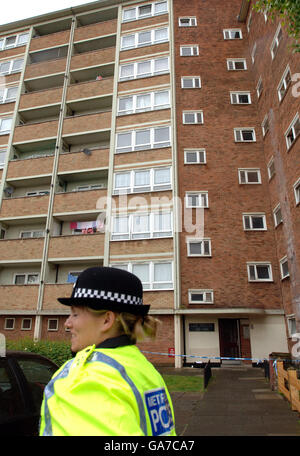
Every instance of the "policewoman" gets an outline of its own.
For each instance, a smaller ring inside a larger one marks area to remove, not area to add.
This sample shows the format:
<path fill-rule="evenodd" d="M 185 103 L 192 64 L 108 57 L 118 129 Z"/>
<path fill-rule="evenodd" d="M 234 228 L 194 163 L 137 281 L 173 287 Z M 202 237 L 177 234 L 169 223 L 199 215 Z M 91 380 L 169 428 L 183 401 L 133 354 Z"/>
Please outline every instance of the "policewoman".
<path fill-rule="evenodd" d="M 71 350 L 76 353 L 75 357 L 64 364 L 55 374 L 45 389 L 41 411 L 40 436 L 175 436 L 174 411 L 169 393 L 162 377 L 135 345 L 136 341 L 146 337 L 155 337 L 158 320 L 148 315 L 149 306 L 143 304 L 143 291 L 141 281 L 134 275 L 121 269 L 106 267 L 95 267 L 87 269 L 80 274 L 75 284 L 70 298 L 59 298 L 58 302 L 71 307 L 71 313 L 65 324 L 71 335 Z"/>

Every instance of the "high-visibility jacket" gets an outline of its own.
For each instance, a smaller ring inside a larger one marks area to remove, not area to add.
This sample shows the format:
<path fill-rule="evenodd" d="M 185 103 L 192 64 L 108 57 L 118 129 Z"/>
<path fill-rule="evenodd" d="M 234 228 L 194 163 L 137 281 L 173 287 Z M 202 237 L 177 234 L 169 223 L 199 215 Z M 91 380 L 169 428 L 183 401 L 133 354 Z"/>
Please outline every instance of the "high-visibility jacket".
<path fill-rule="evenodd" d="M 113 348 L 97 348 L 93 345 L 77 353 L 76 357 L 65 363 L 52 378 L 45 389 L 41 412 L 40 435 L 69 436 L 143 436 L 176 435 L 175 428 L 174 412 L 170 396 L 163 379 L 159 373 L 134 344 Z"/>

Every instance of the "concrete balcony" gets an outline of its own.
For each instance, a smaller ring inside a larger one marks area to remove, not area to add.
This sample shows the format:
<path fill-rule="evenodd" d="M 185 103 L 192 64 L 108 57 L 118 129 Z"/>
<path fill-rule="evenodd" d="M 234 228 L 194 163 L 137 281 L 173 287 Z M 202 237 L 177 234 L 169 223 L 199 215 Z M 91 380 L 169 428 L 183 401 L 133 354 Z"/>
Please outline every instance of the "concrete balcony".
<path fill-rule="evenodd" d="M 86 234 L 63 236 L 52 237 L 50 240 L 48 256 L 50 261 L 59 261 L 59 259 L 71 258 L 90 257 L 102 257 L 104 254 L 104 235 L 101 233 L 94 233 L 92 234 Z M 0 245 L 1 248 L 1 242 Z"/>
<path fill-rule="evenodd" d="M 24 239 L 4 240 L 0 240 L 0 254 L 1 262 L 5 261 L 26 260 L 33 260 L 42 259 L 43 252 L 44 238 L 39 238 L 37 239 Z"/>
<path fill-rule="evenodd" d="M 77 152 L 66 154 L 61 154 L 59 158 L 58 173 L 62 173 L 81 170 L 86 169 L 101 168 L 109 166 L 109 149 L 97 149 L 91 150 L 91 154 L 87 155 L 81 152 Z"/>
<path fill-rule="evenodd" d="M 45 284 L 42 310 L 45 311 L 57 311 L 63 314 L 68 310 L 66 305 L 65 307 L 56 300 L 60 297 L 70 297 L 72 292 L 73 287 L 73 283 L 66 283 L 64 284 Z"/>
<path fill-rule="evenodd" d="M 99 81 L 94 81 L 86 82 L 78 84 L 73 84 L 68 87 L 67 98 L 67 102 L 74 100 L 80 100 L 78 99 L 98 97 L 105 95 L 113 94 L 113 78 L 107 78 Z"/>
<path fill-rule="evenodd" d="M 109 20 L 111 21 L 100 22 L 93 24 L 91 24 L 77 28 L 74 33 L 74 42 L 92 39 L 93 38 L 98 38 L 102 36 L 113 34 L 117 32 L 117 20 Z"/>
<path fill-rule="evenodd" d="M 34 141 L 47 138 L 54 138 L 57 136 L 58 124 L 58 119 L 53 121 L 47 121 L 40 123 L 35 123 L 28 125 L 22 125 L 16 127 L 13 139 L 14 144 L 27 142 L 28 141 Z"/>
<path fill-rule="evenodd" d="M 95 211 L 97 208 L 97 203 L 99 199 L 105 198 L 107 194 L 107 190 L 91 190 L 82 192 L 79 191 L 75 192 L 61 193 L 55 195 L 54 202 L 53 214 L 55 215 L 65 213 L 72 213 L 90 211 Z"/>
<path fill-rule="evenodd" d="M 40 195 L 42 196 L 27 197 L 11 198 L 7 199 L 3 199 L 2 203 L 1 212 L 1 219 L 10 218 L 14 218 L 24 216 L 28 216 L 43 215 L 47 214 L 48 210 L 49 199 L 49 195 Z"/>
<path fill-rule="evenodd" d="M 37 306 L 38 297 L 39 285 L 0 285 L 0 292 L 1 296 L 0 305 L 0 311 L 20 311 L 21 308 L 23 312 L 24 311 L 31 310 L 36 310 Z"/>
<path fill-rule="evenodd" d="M 66 58 L 62 58 L 60 59 L 54 60 L 46 62 L 36 63 L 28 65 L 25 70 L 25 74 L 24 78 L 26 82 L 27 79 L 42 77 L 43 76 L 47 76 L 58 73 L 64 73 L 66 68 Z"/>
<path fill-rule="evenodd" d="M 61 45 L 66 44 L 69 42 L 70 32 L 69 30 L 64 30 L 66 31 L 62 31 L 55 33 L 50 34 L 43 36 L 36 37 L 31 40 L 30 47 L 30 52 Z"/>
<path fill-rule="evenodd" d="M 92 67 L 109 63 L 113 63 L 115 60 L 115 46 L 107 48 L 76 55 L 74 55 L 71 60 L 71 64 L 70 69 L 71 71 L 76 70 L 81 68 L 85 68 Z"/>
<path fill-rule="evenodd" d="M 21 111 L 25 109 L 52 104 L 60 103 L 62 98 L 62 88 L 56 88 L 32 93 L 22 94 L 20 99 L 19 110 Z"/>
<path fill-rule="evenodd" d="M 62 136 L 71 136 L 75 134 L 83 134 L 93 132 L 97 132 L 100 130 L 109 130 L 111 127 L 111 111 L 107 111 L 109 112 L 105 112 L 94 114 L 79 115 L 74 117 L 69 117 L 64 119 L 63 129 Z"/>

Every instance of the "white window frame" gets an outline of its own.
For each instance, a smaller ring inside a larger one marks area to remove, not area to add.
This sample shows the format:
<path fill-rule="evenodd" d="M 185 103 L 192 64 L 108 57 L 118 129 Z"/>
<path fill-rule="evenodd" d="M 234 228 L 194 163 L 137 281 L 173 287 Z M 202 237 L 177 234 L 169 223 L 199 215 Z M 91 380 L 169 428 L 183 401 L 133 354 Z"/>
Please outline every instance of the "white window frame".
<path fill-rule="evenodd" d="M 2 122 L 6 120 L 10 120 L 12 124 L 12 117 L 2 117 L 4 118 L 0 118 L 0 135 L 5 135 L 10 133 L 11 129 L 11 125 L 10 124 L 10 129 L 8 130 L 2 130 Z"/>
<path fill-rule="evenodd" d="M 25 32 L 22 32 L 22 33 L 14 35 L 11 35 L 0 39 L 0 51 L 26 45 L 28 41 L 29 37 L 29 33 Z M 5 44 L 8 39 L 15 37 L 16 37 L 16 40 L 14 44 L 12 45 L 7 45 Z M 27 35 L 28 39 L 24 42 L 20 42 L 21 40 L 21 36 Z M 2 40 L 2 44 L 1 42 Z"/>
<path fill-rule="evenodd" d="M 256 142 L 255 128 L 253 127 L 237 127 L 235 128 L 234 129 L 234 134 L 235 142 L 245 142 L 247 143 Z M 251 132 L 252 134 L 252 138 L 254 139 L 243 139 L 243 133 L 241 132 Z"/>
<path fill-rule="evenodd" d="M 194 16 L 189 16 L 187 17 L 179 17 L 178 19 L 178 23 L 179 27 L 196 27 L 197 25 L 197 18 Z M 188 23 L 182 23 L 182 21 L 186 21 Z"/>
<path fill-rule="evenodd" d="M 186 57 L 190 57 L 199 56 L 199 46 L 195 44 L 190 44 L 192 45 L 181 45 L 180 48 L 180 56 Z M 183 54 L 184 50 L 185 49 L 190 50 L 190 54 Z"/>
<path fill-rule="evenodd" d="M 35 196 L 42 196 L 47 195 L 51 192 L 49 190 L 45 189 L 46 190 L 42 190 L 32 191 L 26 192 L 26 196 L 32 197 Z"/>
<path fill-rule="evenodd" d="M 186 242 L 187 244 L 187 256 L 190 257 L 210 257 L 212 256 L 211 249 L 211 239 L 207 238 L 187 238 Z M 199 244 L 200 249 L 200 253 L 191 253 L 191 244 Z"/>
<path fill-rule="evenodd" d="M 259 99 L 262 93 L 263 89 L 263 85 L 262 78 L 260 77 L 257 84 L 256 88 L 257 98 Z"/>
<path fill-rule="evenodd" d="M 294 183 L 293 187 L 294 191 L 296 205 L 299 205 L 300 203 L 300 178 L 298 178 L 298 180 Z"/>
<path fill-rule="evenodd" d="M 26 330 L 30 331 L 32 328 L 32 318 L 28 317 L 24 317 L 22 320 L 21 326 L 21 330 Z M 24 328 L 24 322 L 25 320 L 29 320 L 30 322 L 30 327 L 26 328 L 25 326 Z"/>
<path fill-rule="evenodd" d="M 273 282 L 272 267 L 270 262 L 247 262 L 248 281 L 251 282 Z M 267 267 L 269 272 L 269 278 L 259 278 L 257 268 L 259 268 L 260 267 Z M 250 268 L 254 268 L 252 270 L 254 273 L 254 279 L 251 275 Z"/>
<path fill-rule="evenodd" d="M 158 191 L 171 190 L 172 188 L 172 167 L 155 167 L 157 168 L 136 169 L 123 172 L 115 173 L 114 176 L 114 185 L 113 194 L 115 195 L 127 193 L 141 193 Z M 162 183 L 158 184 L 155 183 L 155 172 L 162 170 L 169 170 L 170 181 L 166 183 Z M 135 185 L 135 174 L 139 172 L 149 172 L 149 184 L 140 186 Z M 129 177 L 129 185 L 122 187 L 116 187 L 117 176 L 127 174 Z"/>
<path fill-rule="evenodd" d="M 275 163 L 273 155 L 267 165 L 267 168 L 269 180 L 270 181 L 276 173 L 275 167 Z"/>
<path fill-rule="evenodd" d="M 231 104 L 238 105 L 247 105 L 251 104 L 251 96 L 250 91 L 230 91 L 230 96 Z M 248 100 L 245 104 L 245 102 L 241 102 L 239 98 L 241 96 L 247 96 Z"/>
<path fill-rule="evenodd" d="M 228 58 L 227 61 L 227 67 L 228 71 L 246 71 L 247 69 L 247 63 L 245 58 Z M 238 64 L 239 63 L 243 63 L 243 68 L 236 68 L 236 64 Z"/>
<path fill-rule="evenodd" d="M 20 239 L 37 238 L 41 238 L 45 236 L 45 231 L 41 229 L 42 230 L 34 230 L 20 231 L 19 236 Z M 27 237 L 25 237 L 21 236 L 25 233 L 29 233 L 31 235 Z M 36 235 L 36 233 L 43 233 L 40 235 Z"/>
<path fill-rule="evenodd" d="M 124 269 L 130 272 L 133 272 L 133 265 L 147 265 L 149 269 L 149 281 L 145 282 L 142 281 L 144 293 L 146 291 L 153 291 L 174 290 L 174 266 L 173 261 L 169 260 L 170 261 L 166 260 L 162 261 L 139 262 L 121 263 L 114 263 L 110 265 L 117 268 Z M 172 280 L 164 282 L 162 281 L 155 281 L 154 279 L 155 265 L 167 264 L 171 266 L 171 276 Z M 167 284 L 170 286 L 159 287 L 160 284 Z"/>
<path fill-rule="evenodd" d="M 165 211 L 163 212 L 156 212 L 140 213 L 136 212 L 133 214 L 128 214 L 113 216 L 112 220 L 112 224 L 111 241 L 141 240 L 142 239 L 153 239 L 168 238 L 173 237 L 173 215 L 171 211 Z M 166 215 L 170 216 L 170 230 L 156 230 L 155 227 L 156 217 L 162 215 Z M 142 232 L 134 232 L 134 219 L 139 216 L 148 218 L 148 222 L 149 230 Z M 114 231 L 114 221 L 119 218 L 123 218 L 127 219 L 127 223 L 128 231 L 123 233 L 119 233 L 118 231 Z"/>
<path fill-rule="evenodd" d="M 277 89 L 278 97 L 280 102 L 282 101 L 286 94 L 289 87 L 291 83 L 291 72 L 290 67 L 288 64 L 279 83 Z"/>
<path fill-rule="evenodd" d="M 1 76 L 15 73 L 21 72 L 23 67 L 24 61 L 24 59 L 22 58 L 18 59 L 11 60 L 4 62 L 0 62 L 0 64 L 5 63 L 9 63 L 9 69 L 5 71 L 0 72 L 0 74 Z M 15 70 L 14 67 L 16 61 L 22 61 L 22 65 L 20 69 Z"/>
<path fill-rule="evenodd" d="M 266 114 L 263 120 L 261 126 L 262 130 L 262 134 L 264 138 L 268 132 L 270 127 L 269 124 L 269 119 L 268 114 Z"/>
<path fill-rule="evenodd" d="M 7 151 L 6 149 L 3 150 L 2 148 L 0 151 L 0 168 L 1 170 L 4 166 L 6 161 L 6 157 Z M 3 157 L 3 162 L 2 159 L 2 155 Z"/>
<path fill-rule="evenodd" d="M 288 260 L 287 256 L 282 257 L 279 262 L 280 264 L 280 268 L 281 280 L 283 280 L 290 277 L 289 268 Z M 287 265 L 287 273 L 284 272 L 284 265 Z"/>
<path fill-rule="evenodd" d="M 51 332 L 53 332 L 58 331 L 59 327 L 59 319 L 57 318 L 48 318 L 47 325 L 47 330 Z M 50 321 L 55 321 L 56 323 L 56 328 L 54 329 L 50 328 Z"/>
<path fill-rule="evenodd" d="M 18 286 L 21 285 L 21 286 L 28 285 L 37 284 L 39 283 L 40 275 L 38 272 L 30 272 L 26 273 L 15 273 L 13 279 L 13 284 Z M 24 284 L 15 284 L 17 276 L 24 276 Z M 36 282 L 30 282 L 29 284 L 28 280 L 29 276 L 33 276 L 31 275 L 37 276 L 37 278 Z"/>
<path fill-rule="evenodd" d="M 287 147 L 288 151 L 296 141 L 297 139 L 300 135 L 300 122 L 299 113 L 297 113 L 294 118 L 287 130 L 286 129 L 285 136 Z M 299 124 L 299 129 L 298 134 L 296 133 L 295 126 L 298 122 Z M 290 138 L 290 134 L 292 134 L 292 139 Z"/>
<path fill-rule="evenodd" d="M 123 35 L 121 38 L 121 46 L 120 50 L 122 51 L 137 48 L 154 45 L 157 44 L 170 41 L 169 40 L 169 28 L 167 27 L 161 27 L 156 29 L 148 30 L 144 30 L 139 32 Z M 146 32 L 150 32 L 150 40 L 144 43 L 139 44 L 139 35 L 140 35 Z M 156 39 L 156 32 L 160 30 L 166 30 L 167 32 L 166 38 L 162 39 Z M 129 36 L 133 37 L 134 44 L 125 46 L 123 42 L 125 38 L 129 37 Z"/>
<path fill-rule="evenodd" d="M 295 314 L 291 314 L 286 316 L 287 320 L 288 329 L 289 337 L 291 337 L 297 332 L 296 329 L 296 321 Z"/>
<path fill-rule="evenodd" d="M 250 32 L 251 25 L 252 21 L 252 10 L 250 10 L 250 11 L 247 22 L 246 24 L 248 33 Z"/>
<path fill-rule="evenodd" d="M 280 203 L 276 205 L 276 206 L 273 210 L 274 224 L 276 229 L 282 222 L 283 224 L 283 219 L 281 209 Z M 278 218 L 279 214 L 280 212 L 280 218 Z"/>
<path fill-rule="evenodd" d="M 238 169 L 239 183 L 242 185 L 257 185 L 262 183 L 261 178 L 261 173 L 259 168 L 241 168 L 243 169 Z M 253 182 L 250 180 L 249 179 L 248 175 L 249 173 L 253 173 L 256 172 L 258 179 L 258 181 L 257 182 Z"/>
<path fill-rule="evenodd" d="M 189 191 L 191 192 L 186 192 L 185 197 L 185 207 L 188 208 L 207 208 L 209 207 L 208 196 L 208 191 Z M 197 202 L 196 204 L 190 203 L 190 198 L 188 197 L 196 197 L 198 201 Z"/>
<path fill-rule="evenodd" d="M 135 6 L 126 8 L 123 9 L 122 16 L 122 22 L 124 23 L 138 20 L 169 13 L 168 12 L 168 2 L 164 0 L 159 1 Z M 146 14 L 139 14 L 139 8 L 142 7 L 146 7 L 150 5 L 151 7 L 151 12 Z M 130 11 L 128 10 L 135 10 L 134 14 L 131 18 L 127 19 L 124 18 L 126 11 Z M 157 7 L 155 6 L 160 4 L 164 4 L 166 5 L 166 9 L 157 12 L 156 8 Z"/>
<path fill-rule="evenodd" d="M 116 134 L 116 141 L 115 154 L 123 153 L 132 152 L 143 150 L 148 150 L 162 148 L 171 146 L 171 129 L 169 125 L 162 125 L 164 126 L 148 127 L 142 128 L 142 129 L 118 132 Z M 138 145 L 136 143 L 137 133 L 144 131 L 148 131 L 149 129 L 150 134 L 149 138 L 149 143 Z M 169 134 L 169 139 L 164 141 L 155 141 L 155 134 L 157 130 L 161 129 L 165 129 L 168 128 Z M 131 144 L 127 146 L 118 147 L 118 136 L 124 134 L 131 134 Z"/>
<path fill-rule="evenodd" d="M 163 56 L 153 59 L 147 59 L 139 61 L 124 63 L 120 64 L 119 80 L 120 82 L 125 81 L 155 76 L 169 73 L 170 71 L 170 63 L 169 56 Z M 148 73 L 138 73 L 138 65 L 140 64 L 147 63 L 145 62 L 150 62 L 150 72 Z M 159 70 L 159 71 L 155 69 L 156 62 L 160 61 L 161 60 L 166 60 L 168 65 L 167 64 L 167 69 L 161 70 Z M 128 76 L 123 76 L 122 78 L 122 68 L 126 66 L 132 66 L 133 70 L 132 75 Z"/>
<path fill-rule="evenodd" d="M 71 275 L 78 278 L 79 275 L 81 274 L 82 270 L 78 271 L 68 271 L 67 276 L 67 278 L 68 280 L 68 276 Z M 67 280 L 67 283 L 75 283 L 76 281 L 75 279 L 75 282 L 68 282 Z"/>
<path fill-rule="evenodd" d="M 188 290 L 188 303 L 191 304 L 213 304 L 214 302 L 214 293 L 212 289 L 192 289 Z M 198 299 L 197 300 L 193 300 L 192 297 L 193 294 L 201 295 L 202 294 L 203 295 L 203 299 L 202 300 Z M 208 299 L 209 294 L 211 299 Z"/>
<path fill-rule="evenodd" d="M 244 231 L 266 231 L 267 229 L 266 218 L 265 213 L 244 213 L 243 216 L 243 223 Z M 263 222 L 263 227 L 261 228 L 254 228 L 253 225 L 253 220 L 254 216 L 256 218 L 261 218 Z"/>
<path fill-rule="evenodd" d="M 144 92 L 133 95 L 122 96 L 118 98 L 118 111 L 117 116 L 135 114 L 137 113 L 156 110 L 165 109 L 170 109 L 170 90 L 166 89 L 167 90 L 160 90 L 153 92 Z M 150 96 L 150 105 L 143 108 L 137 108 L 137 100 L 139 96 Z M 132 101 L 132 110 L 120 110 L 120 101 L 131 97 Z M 161 93 L 168 93 L 168 103 L 164 104 L 155 104 L 155 97 Z"/>
<path fill-rule="evenodd" d="M 201 87 L 201 80 L 200 76 L 182 76 L 181 79 L 181 88 L 186 89 L 200 89 Z M 192 87 L 185 87 L 184 84 L 184 82 L 187 80 L 192 81 Z"/>
<path fill-rule="evenodd" d="M 0 91 L 3 90 L 3 93 L 2 102 L 0 98 L 0 104 L 3 104 L 13 102 L 16 100 L 17 94 L 16 92 L 16 96 L 14 98 L 8 97 L 8 93 L 10 89 L 18 89 L 18 86 L 13 86 L 9 87 L 0 87 Z"/>
<path fill-rule="evenodd" d="M 257 43 L 255 42 L 252 49 L 251 54 L 252 65 L 253 63 L 254 65 L 255 59 L 255 58 L 257 50 Z"/>
<path fill-rule="evenodd" d="M 230 29 L 223 29 L 223 34 L 224 40 L 232 40 L 241 39 L 243 38 L 242 34 L 242 30 L 239 28 L 234 28 Z M 238 32 L 239 36 L 232 36 L 237 34 Z"/>
<path fill-rule="evenodd" d="M 184 149 L 184 164 L 189 164 L 187 165 L 196 164 L 206 164 L 206 150 L 204 149 Z M 189 153 L 191 154 L 195 154 L 196 156 L 196 161 L 188 161 L 188 159 L 187 158 Z"/>
<path fill-rule="evenodd" d="M 280 23 L 276 31 L 274 38 L 270 47 L 270 49 L 272 60 L 274 59 L 276 55 L 281 41 L 283 37 L 283 34 L 282 29 Z"/>
<path fill-rule="evenodd" d="M 183 111 L 182 116 L 184 126 L 185 125 L 193 125 L 202 124 L 204 123 L 203 112 L 202 110 L 197 110 L 199 111 Z M 187 121 L 187 116 L 189 115 L 193 115 L 193 121 L 191 122 Z"/>
<path fill-rule="evenodd" d="M 73 191 L 83 191 L 96 190 L 104 188 L 104 185 L 100 183 L 100 184 L 85 184 L 77 186 Z"/>
<path fill-rule="evenodd" d="M 11 317 L 7 317 L 6 319 L 5 317 L 4 328 L 4 329 L 9 331 L 10 330 L 14 330 L 15 328 L 15 318 Z M 7 324 L 8 320 L 12 320 L 12 327 L 8 327 Z"/>

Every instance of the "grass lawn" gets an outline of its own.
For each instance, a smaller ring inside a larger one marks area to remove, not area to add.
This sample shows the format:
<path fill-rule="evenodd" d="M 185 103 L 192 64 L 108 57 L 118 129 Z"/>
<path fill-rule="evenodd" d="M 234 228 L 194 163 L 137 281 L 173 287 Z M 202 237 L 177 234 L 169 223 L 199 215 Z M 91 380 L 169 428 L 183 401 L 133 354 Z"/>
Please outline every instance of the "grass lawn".
<path fill-rule="evenodd" d="M 179 392 L 177 391 L 186 392 L 204 392 L 204 378 L 199 376 L 194 376 L 172 375 L 164 374 L 163 377 L 165 381 L 168 388 L 169 392 Z"/>

